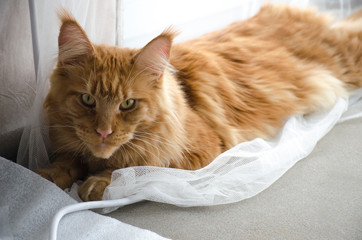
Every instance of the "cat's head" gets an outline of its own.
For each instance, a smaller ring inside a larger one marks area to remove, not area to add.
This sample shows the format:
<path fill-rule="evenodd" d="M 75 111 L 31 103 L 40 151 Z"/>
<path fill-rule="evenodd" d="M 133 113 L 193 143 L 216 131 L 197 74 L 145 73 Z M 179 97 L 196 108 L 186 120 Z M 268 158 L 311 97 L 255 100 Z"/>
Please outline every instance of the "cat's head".
<path fill-rule="evenodd" d="M 137 133 L 146 132 L 150 129 L 156 127 L 155 123 L 160 120 L 163 110 L 169 108 L 170 100 L 165 91 L 167 83 L 164 79 L 170 66 L 168 62 L 173 36 L 172 31 L 167 30 L 153 40 L 141 49 L 122 49 L 114 46 L 96 45 L 90 42 L 85 32 L 69 13 L 61 13 L 62 23 L 58 40 L 59 49 L 58 64 L 51 77 L 51 87 L 45 103 L 45 109 L 51 124 L 58 136 L 50 136 L 56 141 L 60 141 L 65 138 L 70 138 L 63 142 L 74 142 L 97 157 L 108 159 L 115 151 L 135 137 Z"/>

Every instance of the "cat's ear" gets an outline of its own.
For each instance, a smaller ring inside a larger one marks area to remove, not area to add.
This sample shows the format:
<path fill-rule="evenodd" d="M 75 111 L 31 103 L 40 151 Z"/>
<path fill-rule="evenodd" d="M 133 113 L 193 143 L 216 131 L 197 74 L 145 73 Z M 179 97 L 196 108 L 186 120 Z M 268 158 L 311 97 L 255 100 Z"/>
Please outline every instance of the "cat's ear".
<path fill-rule="evenodd" d="M 58 45 L 59 49 L 58 62 L 61 65 L 74 65 L 81 61 L 86 57 L 93 52 L 93 47 L 87 36 L 85 32 L 70 13 L 63 9 L 58 12 L 58 15 L 62 22 L 58 39 Z"/>
<path fill-rule="evenodd" d="M 150 42 L 143 48 L 140 50 L 141 51 L 137 54 L 135 64 L 145 71 L 158 78 L 159 80 L 163 74 L 165 69 L 170 67 L 169 61 L 170 53 L 171 48 L 173 39 L 176 34 L 170 27 L 161 34 Z"/>

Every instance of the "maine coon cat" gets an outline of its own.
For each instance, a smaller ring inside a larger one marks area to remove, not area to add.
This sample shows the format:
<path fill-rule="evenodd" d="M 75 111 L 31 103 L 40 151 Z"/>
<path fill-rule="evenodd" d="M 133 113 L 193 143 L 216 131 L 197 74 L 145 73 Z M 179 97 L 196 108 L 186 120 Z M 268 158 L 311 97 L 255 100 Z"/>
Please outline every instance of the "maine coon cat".
<path fill-rule="evenodd" d="M 235 23 L 223 29 L 183 43 L 173 44 L 174 32 L 169 28 L 141 49 L 131 49 L 92 44 L 84 31 L 69 13 L 64 12 L 60 15 L 62 23 L 58 40 L 59 48 L 58 63 L 51 76 L 51 88 L 43 105 L 50 125 L 49 132 L 53 147 L 52 162 L 50 168 L 37 170 L 39 174 L 65 189 L 78 179 L 85 180 L 78 192 L 84 201 L 101 199 L 105 188 L 110 182 L 112 170 L 131 166 L 148 165 L 187 169 L 196 169 L 206 166 L 218 155 L 238 143 L 260 137 L 266 139 L 274 136 L 289 117 L 294 114 L 304 114 L 331 107 L 338 97 L 346 97 L 351 90 L 362 86 L 362 13 L 358 12 L 336 25 L 332 25 L 332 20 L 311 10 L 305 10 L 284 6 L 265 5 L 255 16 L 245 21 Z"/>

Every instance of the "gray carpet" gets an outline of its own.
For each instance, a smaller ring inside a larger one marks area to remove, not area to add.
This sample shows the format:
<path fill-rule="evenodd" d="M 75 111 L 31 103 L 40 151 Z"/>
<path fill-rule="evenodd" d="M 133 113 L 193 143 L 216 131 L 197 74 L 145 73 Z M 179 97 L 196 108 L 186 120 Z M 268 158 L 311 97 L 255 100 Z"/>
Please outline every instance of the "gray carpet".
<path fill-rule="evenodd" d="M 320 141 L 311 155 L 299 162 L 280 179 L 269 188 L 255 197 L 233 204 L 209 207 L 182 208 L 169 205 L 149 202 L 143 202 L 122 208 L 108 215 L 122 221 L 139 227 L 148 229 L 168 238 L 189 240 L 212 239 L 362 239 L 362 135 L 362 119 L 357 119 L 338 124 L 329 134 Z"/>

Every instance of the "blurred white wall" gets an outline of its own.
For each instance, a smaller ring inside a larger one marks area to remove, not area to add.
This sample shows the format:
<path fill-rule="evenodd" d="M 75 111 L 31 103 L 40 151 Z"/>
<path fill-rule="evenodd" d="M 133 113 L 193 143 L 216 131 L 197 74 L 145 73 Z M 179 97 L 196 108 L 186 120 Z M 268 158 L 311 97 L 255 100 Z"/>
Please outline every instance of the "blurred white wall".
<path fill-rule="evenodd" d="M 267 2 L 286 4 L 302 7 L 315 7 L 321 11 L 333 13 L 337 18 L 341 18 L 350 14 L 352 10 L 362 5 L 362 0 L 261 0 L 160 0 L 118 0 L 121 7 L 119 11 L 119 23 L 120 27 L 118 33 L 118 45 L 126 47 L 141 47 L 151 40 L 164 30 L 168 26 L 173 25 L 176 29 L 180 31 L 180 35 L 176 38 L 178 42 L 195 37 L 214 30 L 222 28 L 235 21 L 245 19 L 255 14 L 262 5 Z"/>
<path fill-rule="evenodd" d="M 176 41 L 181 41 L 192 38 L 211 31 L 222 28 L 235 21 L 245 19 L 253 15 L 257 12 L 261 5 L 268 1 L 264 0 L 184 0 L 180 1 L 170 0 L 121 0 L 123 11 L 122 21 L 121 24 L 123 27 L 119 37 L 119 45 L 126 47 L 142 47 L 169 26 L 172 25 L 181 32 Z M 274 0 L 275 3 L 286 3 L 304 7 L 308 5 L 309 0 L 290 1 L 292 0 Z"/>

